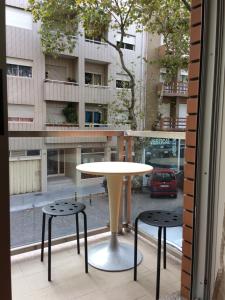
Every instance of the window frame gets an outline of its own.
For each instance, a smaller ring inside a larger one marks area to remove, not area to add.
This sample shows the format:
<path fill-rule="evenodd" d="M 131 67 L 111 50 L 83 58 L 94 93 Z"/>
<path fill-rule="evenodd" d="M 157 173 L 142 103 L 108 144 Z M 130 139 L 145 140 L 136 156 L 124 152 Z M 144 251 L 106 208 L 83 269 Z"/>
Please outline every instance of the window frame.
<path fill-rule="evenodd" d="M 85 70 L 85 85 L 100 86 L 104 86 L 103 83 L 103 75 L 102 73 L 92 72 L 86 72 Z M 86 83 L 86 74 L 90 74 L 92 75 L 92 79 L 91 79 L 93 83 Z M 100 76 L 101 80 L 101 84 L 95 84 L 95 76 Z"/>
<path fill-rule="evenodd" d="M 25 78 L 32 79 L 33 77 L 33 70 L 32 66 L 23 65 L 17 64 L 7 63 L 7 76 L 14 77 Z M 20 71 L 23 71 L 20 69 L 24 67 L 26 68 L 30 68 L 31 74 L 31 76 L 24 76 L 20 75 Z M 17 75 L 8 74 L 9 68 L 11 66 L 17 66 Z"/>

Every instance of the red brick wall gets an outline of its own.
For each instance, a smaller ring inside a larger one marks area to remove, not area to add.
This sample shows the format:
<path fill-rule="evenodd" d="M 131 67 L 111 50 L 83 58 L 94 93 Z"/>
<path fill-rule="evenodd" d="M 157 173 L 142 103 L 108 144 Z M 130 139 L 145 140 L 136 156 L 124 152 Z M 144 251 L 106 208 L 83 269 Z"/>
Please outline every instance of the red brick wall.
<path fill-rule="evenodd" d="M 181 287 L 181 293 L 184 299 L 190 299 L 192 267 L 192 254 L 193 232 L 194 207 L 195 193 L 195 171 L 196 149 L 197 121 L 199 94 L 200 59 L 201 53 L 201 34 L 202 12 L 202 0 L 192 0 L 191 27 L 190 31 L 191 39 L 190 55 L 189 74 L 189 98 L 187 102 L 187 107 L 188 115 L 187 119 L 186 142 L 184 176 L 184 201 L 183 232 L 183 253 L 182 264 Z"/>

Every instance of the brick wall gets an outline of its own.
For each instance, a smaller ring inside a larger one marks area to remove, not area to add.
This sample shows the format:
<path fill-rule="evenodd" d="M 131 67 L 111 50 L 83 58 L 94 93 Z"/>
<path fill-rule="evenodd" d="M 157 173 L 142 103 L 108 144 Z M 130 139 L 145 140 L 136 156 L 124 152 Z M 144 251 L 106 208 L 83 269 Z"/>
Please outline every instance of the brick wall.
<path fill-rule="evenodd" d="M 184 175 L 184 201 L 183 232 L 183 253 L 182 264 L 181 287 L 181 293 L 184 299 L 190 299 L 191 289 L 192 261 L 193 226 L 195 193 L 195 171 L 196 149 L 197 121 L 199 94 L 200 67 L 201 45 L 201 33 L 202 11 L 202 4 L 203 0 L 192 0 L 191 27 L 190 31 L 191 39 L 190 55 L 189 74 L 189 98 L 187 102 L 188 117 L 187 118 L 186 142 Z"/>

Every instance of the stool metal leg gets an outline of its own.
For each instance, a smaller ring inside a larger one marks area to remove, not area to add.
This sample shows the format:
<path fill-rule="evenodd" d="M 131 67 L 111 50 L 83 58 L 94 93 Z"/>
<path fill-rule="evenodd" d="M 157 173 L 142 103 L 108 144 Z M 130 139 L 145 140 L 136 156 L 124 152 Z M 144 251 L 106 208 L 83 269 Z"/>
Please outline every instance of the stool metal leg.
<path fill-rule="evenodd" d="M 158 246 L 157 263 L 157 270 L 156 287 L 156 300 L 159 300 L 160 288 L 160 273 L 161 257 L 161 247 L 162 231 L 162 227 L 159 227 L 158 230 Z"/>
<path fill-rule="evenodd" d="M 138 218 L 136 218 L 135 221 L 135 232 L 134 247 L 134 281 L 137 281 L 137 251 L 138 235 Z"/>
<path fill-rule="evenodd" d="M 86 214 L 83 210 L 82 212 L 84 219 L 84 234 L 85 250 L 85 273 L 88 273 L 88 252 L 87 237 L 87 219 Z"/>
<path fill-rule="evenodd" d="M 75 218 L 76 216 L 76 228 L 77 242 L 77 253 L 80 254 L 80 244 L 79 229 L 79 221 L 78 214 L 76 214 Z"/>
<path fill-rule="evenodd" d="M 45 231 L 46 215 L 47 214 L 43 213 L 42 226 L 42 235 L 41 250 L 41 262 L 43 262 L 44 256 L 44 247 Z"/>
<path fill-rule="evenodd" d="M 51 281 L 51 243 L 52 227 L 52 222 L 53 216 L 50 216 L 48 220 L 48 281 Z"/>
<path fill-rule="evenodd" d="M 166 269 L 166 227 L 163 228 L 164 238 L 163 236 L 164 242 L 164 269 Z"/>

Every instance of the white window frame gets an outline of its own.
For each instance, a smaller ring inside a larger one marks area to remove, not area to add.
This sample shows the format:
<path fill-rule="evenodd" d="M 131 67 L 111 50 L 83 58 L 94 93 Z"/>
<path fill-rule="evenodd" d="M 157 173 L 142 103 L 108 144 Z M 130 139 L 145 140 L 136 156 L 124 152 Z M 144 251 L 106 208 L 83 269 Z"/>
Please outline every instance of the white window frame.
<path fill-rule="evenodd" d="M 9 26 L 15 27 L 28 30 L 32 30 L 33 26 L 32 15 L 30 12 L 24 10 L 24 9 L 11 6 L 6 6 L 5 9 L 6 13 L 5 14 L 6 21 L 6 25 Z M 20 20 L 20 23 L 16 22 L 16 21 Z"/>

